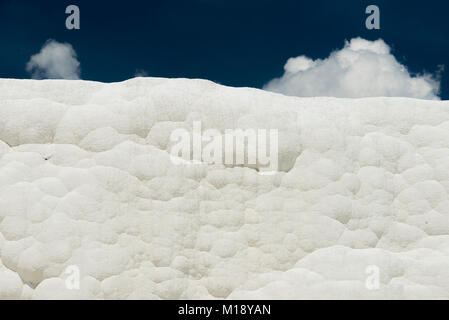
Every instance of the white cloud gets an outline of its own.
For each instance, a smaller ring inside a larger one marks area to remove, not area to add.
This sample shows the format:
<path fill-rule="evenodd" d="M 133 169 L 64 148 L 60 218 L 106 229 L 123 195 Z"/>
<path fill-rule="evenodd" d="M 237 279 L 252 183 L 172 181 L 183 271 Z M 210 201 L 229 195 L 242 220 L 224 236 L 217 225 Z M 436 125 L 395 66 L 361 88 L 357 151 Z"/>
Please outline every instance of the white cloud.
<path fill-rule="evenodd" d="M 356 98 L 361 97 L 388 96 L 396 96 L 426 99 L 439 99 L 438 95 L 440 83 L 437 76 L 426 74 L 413 76 L 408 71 L 406 67 L 400 64 L 390 52 L 390 47 L 381 39 L 374 41 L 370 41 L 359 38 L 355 38 L 345 44 L 343 49 L 331 53 L 329 57 L 323 60 L 319 59 L 313 60 L 305 56 L 290 58 L 284 66 L 285 71 L 283 76 L 272 80 L 265 85 L 264 89 L 293 96 L 326 96 Z"/>
<path fill-rule="evenodd" d="M 60 43 L 54 40 L 48 40 L 44 45 L 39 53 L 32 56 L 26 66 L 26 70 L 31 73 L 33 78 L 38 79 L 80 79 L 80 64 L 77 58 L 77 54 L 71 45 L 67 43 Z"/>
<path fill-rule="evenodd" d="M 149 75 L 147 71 L 142 69 L 137 69 L 134 75 L 136 77 L 148 77 Z"/>

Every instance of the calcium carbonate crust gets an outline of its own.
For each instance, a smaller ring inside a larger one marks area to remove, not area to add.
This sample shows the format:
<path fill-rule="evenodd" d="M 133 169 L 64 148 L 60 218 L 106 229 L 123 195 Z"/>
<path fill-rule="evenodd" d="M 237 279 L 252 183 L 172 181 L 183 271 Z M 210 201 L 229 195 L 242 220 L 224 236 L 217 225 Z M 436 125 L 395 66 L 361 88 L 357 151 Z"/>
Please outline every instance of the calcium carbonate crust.
<path fill-rule="evenodd" d="M 449 103 L 401 98 L 338 99 L 332 98 L 294 98 L 250 88 L 229 88 L 204 80 L 138 78 L 119 83 L 52 80 L 0 80 L 0 299 L 195 299 L 228 298 L 238 299 L 359 298 L 400 299 L 449 298 Z M 261 176 L 254 168 L 199 164 L 174 165 L 170 160 L 170 133 L 177 128 L 189 128 L 199 119 L 205 128 L 275 128 L 279 130 L 279 173 Z M 80 271 L 80 290 L 69 290 L 66 283 L 68 266 L 78 266 Z M 372 266 L 379 269 L 380 287 L 371 291 L 367 281 Z"/>

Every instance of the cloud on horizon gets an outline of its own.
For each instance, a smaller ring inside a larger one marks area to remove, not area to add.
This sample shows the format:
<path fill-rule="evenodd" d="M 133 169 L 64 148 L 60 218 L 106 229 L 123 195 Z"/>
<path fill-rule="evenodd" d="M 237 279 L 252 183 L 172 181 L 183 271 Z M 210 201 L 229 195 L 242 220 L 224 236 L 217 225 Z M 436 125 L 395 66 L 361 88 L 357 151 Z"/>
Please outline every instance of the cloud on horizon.
<path fill-rule="evenodd" d="M 265 85 L 263 89 L 293 96 L 309 97 L 314 96 L 327 96 L 347 98 L 374 97 L 384 96 L 391 97 L 406 97 L 437 100 L 440 87 L 439 75 L 424 74 L 412 76 L 405 66 L 399 63 L 390 51 L 390 47 L 381 39 L 374 41 L 370 41 L 360 38 L 355 38 L 345 43 L 343 49 L 332 52 L 328 58 L 313 60 L 303 55 L 288 59 L 284 67 L 285 72 L 282 77 L 271 80 Z"/>
<path fill-rule="evenodd" d="M 77 58 L 77 55 L 71 44 L 65 43 L 60 43 L 54 40 L 48 40 L 43 46 L 40 52 L 32 56 L 27 64 L 26 69 L 32 76 L 33 79 L 71 79 L 73 80 L 80 79 L 81 70 L 80 69 L 80 63 Z"/>
<path fill-rule="evenodd" d="M 134 74 L 134 77 L 148 77 L 149 75 L 147 71 L 142 69 L 137 69 Z"/>

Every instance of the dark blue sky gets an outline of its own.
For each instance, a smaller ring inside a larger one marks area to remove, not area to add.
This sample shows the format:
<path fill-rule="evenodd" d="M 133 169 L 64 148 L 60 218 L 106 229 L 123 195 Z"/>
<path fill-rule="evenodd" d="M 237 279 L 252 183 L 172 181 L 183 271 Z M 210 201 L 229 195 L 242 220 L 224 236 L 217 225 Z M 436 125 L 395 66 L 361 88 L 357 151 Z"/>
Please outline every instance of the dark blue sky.
<path fill-rule="evenodd" d="M 81 62 L 82 78 L 107 82 L 124 80 L 133 77 L 137 69 L 147 70 L 149 76 L 172 77 L 205 78 L 227 85 L 261 87 L 269 80 L 283 74 L 283 66 L 288 58 L 304 54 L 312 58 L 325 58 L 331 51 L 343 47 L 344 40 L 359 36 L 371 40 L 382 38 L 391 46 L 397 59 L 408 67 L 411 72 L 435 72 L 439 65 L 449 65 L 449 2 L 432 0 L 420 1 L 386 0 L 357 1 L 353 0 L 338 1 L 332 0 L 296 1 L 268 0 L 150 0 L 145 1 L 57 0 L 0 0 L 0 78 L 30 78 L 24 68 L 31 55 L 37 53 L 48 38 L 72 44 Z M 379 5 L 381 12 L 381 31 L 370 31 L 365 28 L 365 7 L 370 4 Z M 79 5 L 81 13 L 81 30 L 67 30 L 65 26 L 65 7 L 71 4 Z M 443 72 L 441 97 L 449 100 L 449 69 Z"/>

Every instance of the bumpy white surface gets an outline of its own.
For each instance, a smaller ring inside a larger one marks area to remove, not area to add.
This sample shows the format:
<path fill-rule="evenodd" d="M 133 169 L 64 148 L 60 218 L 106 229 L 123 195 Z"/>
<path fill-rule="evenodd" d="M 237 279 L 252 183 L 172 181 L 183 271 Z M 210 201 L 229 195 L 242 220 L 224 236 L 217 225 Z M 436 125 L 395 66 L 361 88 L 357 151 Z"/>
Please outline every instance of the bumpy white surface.
<path fill-rule="evenodd" d="M 230 88 L 200 80 L 137 78 L 122 83 L 106 84 L 93 82 L 50 80 L 46 81 L 0 80 L 0 298 L 93 298 L 108 299 L 143 298 L 147 299 L 212 298 L 449 298 L 449 103 L 398 98 L 343 99 L 323 98 L 293 98 L 249 88 Z M 172 165 L 167 151 L 171 129 L 191 126 L 196 119 L 213 128 L 278 128 L 280 132 L 280 161 L 282 171 L 273 176 L 259 175 L 253 168 L 226 168 L 216 165 Z M 71 265 L 79 266 L 81 273 L 81 290 L 68 290 L 65 286 L 65 268 Z M 380 267 L 380 290 L 367 290 L 365 269 L 371 265 Z"/>

